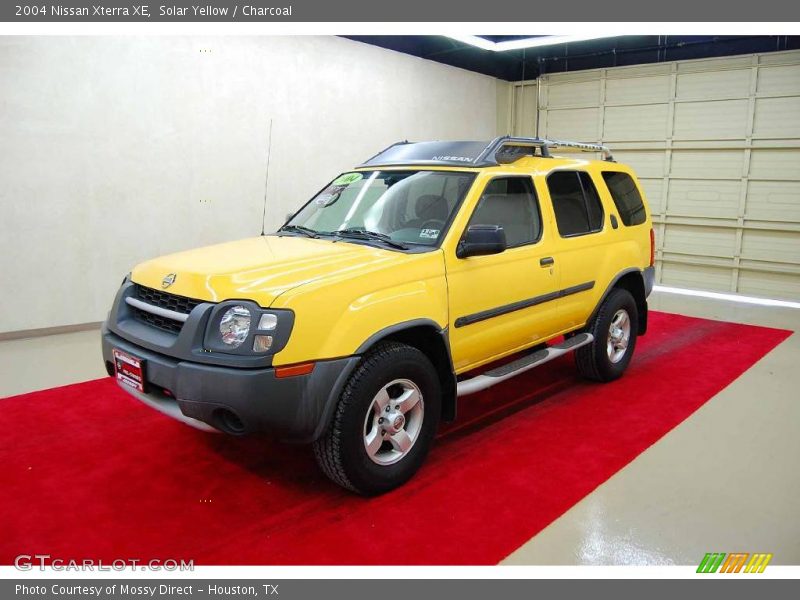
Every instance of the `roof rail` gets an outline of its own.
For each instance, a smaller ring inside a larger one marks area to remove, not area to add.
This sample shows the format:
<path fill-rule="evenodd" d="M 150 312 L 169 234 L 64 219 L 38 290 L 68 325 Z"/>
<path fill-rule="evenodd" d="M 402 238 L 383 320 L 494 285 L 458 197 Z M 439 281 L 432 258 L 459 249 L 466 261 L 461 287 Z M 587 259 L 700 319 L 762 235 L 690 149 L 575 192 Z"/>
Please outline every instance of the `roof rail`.
<path fill-rule="evenodd" d="M 570 141 L 556 140 L 547 140 L 545 141 L 549 148 L 573 148 L 590 152 L 599 152 L 603 154 L 603 160 L 613 162 L 613 157 L 609 148 L 606 145 Z"/>
<path fill-rule="evenodd" d="M 604 145 L 560 140 L 552 140 L 540 138 L 524 137 L 501 136 L 492 141 L 475 161 L 478 164 L 488 162 L 500 163 L 511 162 L 524 155 L 518 152 L 506 153 L 505 160 L 497 156 L 505 154 L 500 150 L 508 146 L 520 148 L 529 147 L 533 149 L 538 148 L 542 157 L 551 157 L 550 149 L 561 148 L 571 148 L 591 152 L 599 152 L 603 154 L 603 160 L 614 161 L 610 149 Z"/>
<path fill-rule="evenodd" d="M 488 167 L 511 163 L 525 156 L 537 156 L 548 158 L 551 157 L 550 149 L 561 148 L 572 148 L 584 151 L 602 153 L 604 160 L 613 161 L 610 150 L 604 145 L 526 137 L 500 136 L 488 143 L 476 141 L 462 141 L 446 142 L 438 141 L 410 143 L 406 140 L 392 144 L 363 163 L 361 167 L 416 165 L 436 165 L 470 167 Z"/>

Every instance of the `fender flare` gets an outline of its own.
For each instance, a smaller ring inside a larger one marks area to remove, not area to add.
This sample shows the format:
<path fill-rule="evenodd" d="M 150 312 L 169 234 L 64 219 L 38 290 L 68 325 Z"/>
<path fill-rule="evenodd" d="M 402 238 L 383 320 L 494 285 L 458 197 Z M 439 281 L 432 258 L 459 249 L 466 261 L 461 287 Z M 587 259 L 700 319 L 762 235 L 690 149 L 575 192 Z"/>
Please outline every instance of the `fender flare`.
<path fill-rule="evenodd" d="M 453 365 L 449 337 L 449 330 L 448 326 L 442 327 L 434 320 L 427 318 L 418 318 L 388 326 L 374 333 L 357 348 L 355 354 L 360 356 L 367 352 L 379 342 L 389 337 L 417 327 L 425 327 L 436 333 L 442 344 L 442 361 L 432 360 L 440 378 L 442 390 L 442 418 L 446 421 L 454 421 L 456 414 L 456 375 Z"/>
<path fill-rule="evenodd" d="M 360 355 L 365 353 L 376 344 L 385 338 L 402 331 L 422 326 L 430 327 L 438 332 L 447 334 L 447 327 L 442 328 L 434 320 L 426 318 L 418 318 L 388 326 L 370 335 L 356 350 L 353 354 Z M 445 335 L 446 346 L 449 354 L 449 336 Z"/>
<path fill-rule="evenodd" d="M 647 329 L 647 305 L 646 300 L 648 293 L 647 286 L 648 288 L 647 280 L 643 269 L 632 267 L 623 270 L 616 275 L 608 285 L 598 301 L 595 307 L 586 322 L 587 324 L 593 321 L 603 303 L 611 291 L 622 278 L 632 273 L 637 273 L 641 277 L 644 294 L 643 304 L 644 308 L 643 312 L 640 305 L 639 324 L 639 335 L 644 335 Z"/>

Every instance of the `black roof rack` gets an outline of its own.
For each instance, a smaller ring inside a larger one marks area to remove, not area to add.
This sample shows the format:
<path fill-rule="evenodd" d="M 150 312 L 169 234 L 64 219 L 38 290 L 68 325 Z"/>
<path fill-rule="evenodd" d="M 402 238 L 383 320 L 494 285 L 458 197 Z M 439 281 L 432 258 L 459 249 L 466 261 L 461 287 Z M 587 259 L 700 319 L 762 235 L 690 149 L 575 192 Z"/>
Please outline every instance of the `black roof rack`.
<path fill-rule="evenodd" d="M 476 141 L 452 141 L 411 142 L 403 141 L 393 144 L 364 162 L 360 167 L 379 166 L 427 165 L 477 167 L 487 167 L 511 163 L 524 156 L 536 156 L 538 148 L 538 156 L 549 158 L 551 149 L 568 148 L 591 152 L 601 152 L 605 161 L 614 161 L 610 150 L 604 145 L 587 143 L 524 137 L 500 136 L 488 143 Z"/>

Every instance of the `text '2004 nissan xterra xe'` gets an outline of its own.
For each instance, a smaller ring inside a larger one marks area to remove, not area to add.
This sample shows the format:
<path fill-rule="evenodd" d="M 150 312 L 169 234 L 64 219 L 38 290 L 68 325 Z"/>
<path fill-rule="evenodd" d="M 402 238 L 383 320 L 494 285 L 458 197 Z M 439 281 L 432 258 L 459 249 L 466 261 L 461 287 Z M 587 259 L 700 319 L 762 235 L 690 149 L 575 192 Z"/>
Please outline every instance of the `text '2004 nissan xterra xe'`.
<path fill-rule="evenodd" d="M 275 233 L 161 257 L 138 265 L 121 285 L 102 333 L 106 369 L 127 391 L 154 408 L 196 427 L 236 434 L 265 431 L 283 440 L 312 443 L 320 467 L 334 482 L 364 495 L 383 493 L 407 481 L 423 463 L 440 421 L 455 419 L 457 397 L 478 392 L 571 351 L 581 375 L 605 383 L 621 376 L 631 360 L 636 340 L 647 328 L 647 298 L 653 283 L 653 233 L 648 209 L 633 170 L 614 161 L 604 146 L 504 136 L 491 142 L 429 142 L 396 144 L 332 181 Z M 603 160 L 556 157 L 550 151 L 556 147 L 602 153 Z"/>

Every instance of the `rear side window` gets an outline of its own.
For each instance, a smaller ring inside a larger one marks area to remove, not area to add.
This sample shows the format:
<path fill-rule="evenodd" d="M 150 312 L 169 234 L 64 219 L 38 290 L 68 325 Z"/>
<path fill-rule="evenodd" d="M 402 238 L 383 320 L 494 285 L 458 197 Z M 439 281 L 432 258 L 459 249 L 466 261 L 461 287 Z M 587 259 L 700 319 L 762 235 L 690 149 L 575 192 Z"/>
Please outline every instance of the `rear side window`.
<path fill-rule="evenodd" d="M 588 173 L 576 171 L 559 171 L 548 175 L 547 183 L 555 214 L 559 234 L 563 237 L 575 236 L 600 231 L 603 225 L 603 209 L 595 186 Z"/>
<path fill-rule="evenodd" d="M 619 213 L 622 221 L 625 226 L 632 226 L 639 225 L 645 222 L 646 216 L 643 201 L 634 181 L 628 174 L 620 172 L 603 172 L 602 176 Z"/>
<path fill-rule="evenodd" d="M 499 225 L 504 228 L 508 247 L 514 247 L 534 243 L 539 240 L 542 232 L 541 221 L 536 196 L 530 177 L 505 177 L 494 179 L 488 183 L 470 220 L 470 224 Z"/>

